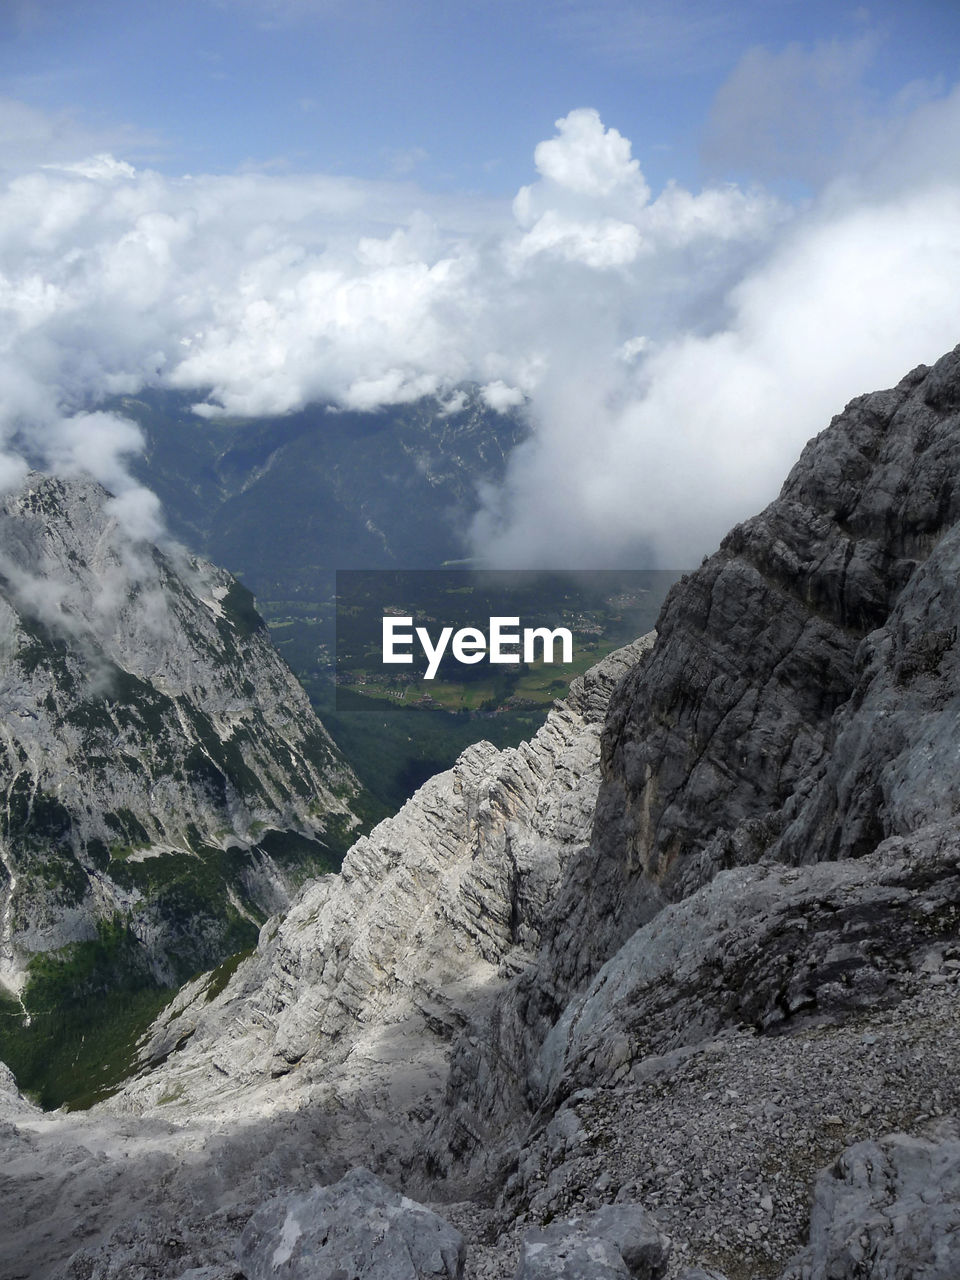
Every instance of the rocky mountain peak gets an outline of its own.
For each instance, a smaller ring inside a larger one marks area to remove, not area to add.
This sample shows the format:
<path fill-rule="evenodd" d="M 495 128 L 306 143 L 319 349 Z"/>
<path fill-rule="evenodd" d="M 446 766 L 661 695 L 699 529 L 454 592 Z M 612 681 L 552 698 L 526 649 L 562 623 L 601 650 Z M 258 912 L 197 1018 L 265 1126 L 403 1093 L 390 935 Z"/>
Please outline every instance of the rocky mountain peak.
<path fill-rule="evenodd" d="M 917 649 L 921 663 L 945 652 L 949 628 L 913 619 L 908 637 L 895 607 L 911 581 L 919 592 L 949 554 L 944 546 L 928 569 L 925 564 L 960 517 L 960 420 L 956 390 L 960 382 L 960 347 L 929 368 L 921 365 L 890 390 L 858 397 L 805 448 L 774 503 L 730 532 L 714 555 L 673 589 L 658 620 L 659 641 L 649 663 L 624 684 L 611 704 L 603 739 L 603 781 L 597 812 L 588 908 L 596 928 L 581 929 L 590 950 L 570 971 L 577 982 L 664 901 L 687 894 L 725 866 L 757 860 L 766 853 L 780 857 L 803 861 L 861 853 L 901 826 L 870 785 L 860 794 L 873 817 L 856 836 L 849 818 L 844 838 L 821 820 L 816 838 L 797 827 L 797 815 L 830 764 L 841 722 L 853 715 L 872 677 L 870 634 L 893 625 L 897 648 Z"/>
<path fill-rule="evenodd" d="M 285 904 L 307 872 L 337 867 L 355 819 L 349 805 L 357 785 L 293 677 L 274 650 L 249 593 L 228 574 L 181 551 L 132 538 L 115 499 L 89 478 L 60 479 L 34 474 L 0 502 L 0 982 L 29 1009 L 41 1002 L 39 957 L 56 955 L 60 979 L 92 964 L 98 975 L 89 994 L 101 995 L 116 981 L 169 987 L 254 941 L 265 917 Z"/>

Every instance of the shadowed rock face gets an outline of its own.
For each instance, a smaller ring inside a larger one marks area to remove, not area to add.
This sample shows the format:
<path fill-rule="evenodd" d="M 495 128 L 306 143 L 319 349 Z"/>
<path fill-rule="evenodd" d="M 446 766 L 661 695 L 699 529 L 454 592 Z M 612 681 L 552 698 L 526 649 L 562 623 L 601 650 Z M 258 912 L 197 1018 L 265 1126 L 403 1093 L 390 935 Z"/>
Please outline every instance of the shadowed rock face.
<path fill-rule="evenodd" d="M 890 809 L 884 799 L 881 758 L 898 749 L 893 731 L 859 763 L 860 780 L 844 789 L 841 778 L 857 731 L 873 737 L 877 716 L 859 711 L 884 662 L 908 724 L 904 683 L 918 685 L 953 651 L 954 602 L 937 597 L 953 571 L 952 552 L 943 546 L 925 576 L 918 571 L 960 515 L 960 348 L 929 369 L 915 369 L 894 389 L 857 398 L 805 449 L 778 497 L 763 513 L 735 528 L 703 566 L 672 589 L 658 620 L 658 642 L 647 664 L 622 683 L 610 704 L 603 736 L 602 774 L 591 851 L 575 866 L 546 935 L 549 967 L 563 991 L 575 988 L 665 901 L 684 896 L 724 867 L 753 862 L 769 851 L 794 863 L 858 855 L 911 826 L 906 800 Z M 912 605 L 893 608 L 913 578 Z"/>
<path fill-rule="evenodd" d="M 920 366 L 892 390 L 859 397 L 805 449 L 778 497 L 764 512 L 734 529 L 703 567 L 672 590 L 658 622 L 659 642 L 646 668 L 624 683 L 611 704 L 603 739 L 603 782 L 597 810 L 593 863 L 600 873 L 601 892 L 590 899 L 593 919 L 622 918 L 621 928 L 594 933 L 581 967 L 585 972 L 645 914 L 651 896 L 681 897 L 723 867 L 754 861 L 786 830 L 775 856 L 798 862 L 859 855 L 910 825 L 905 807 L 885 808 L 880 761 L 898 748 L 893 736 L 874 746 L 857 785 L 843 794 L 838 771 L 848 770 L 848 740 L 837 740 L 855 718 L 875 729 L 877 716 L 861 704 L 878 675 L 877 662 L 899 663 L 901 681 L 922 678 L 951 651 L 956 602 L 936 599 L 952 572 L 953 553 L 942 547 L 928 577 L 917 572 L 960 515 L 960 352 L 952 352 L 929 370 Z M 892 612 L 905 587 L 914 577 L 913 604 Z M 879 628 L 885 633 L 861 649 L 865 637 Z M 817 821 L 806 802 L 816 790 Z"/>

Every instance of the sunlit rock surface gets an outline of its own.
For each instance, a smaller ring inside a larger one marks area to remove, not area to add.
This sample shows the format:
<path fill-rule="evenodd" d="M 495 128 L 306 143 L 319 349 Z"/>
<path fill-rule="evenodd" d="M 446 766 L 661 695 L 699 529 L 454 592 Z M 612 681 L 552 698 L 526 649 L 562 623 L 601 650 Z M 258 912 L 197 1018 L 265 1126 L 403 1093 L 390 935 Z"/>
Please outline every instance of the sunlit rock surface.
<path fill-rule="evenodd" d="M 574 682 L 568 698 L 556 704 L 532 742 L 500 751 L 483 741 L 464 752 L 452 769 L 429 780 L 399 812 L 352 846 L 339 876 L 323 877 L 305 888 L 284 918 L 266 925 L 258 950 L 214 1000 L 204 979 L 186 990 L 157 1025 L 140 1058 L 163 1066 L 130 1085 L 114 1105 L 155 1106 L 174 1089 L 182 1093 L 184 1107 L 203 1105 L 236 1113 L 248 1106 L 243 1090 L 253 1087 L 267 1107 L 299 1094 L 308 1081 L 350 1099 L 384 1107 L 398 1118 L 414 1113 L 422 1120 L 433 1092 L 442 1089 L 448 1043 L 535 953 L 545 911 L 572 856 L 588 841 L 599 780 L 599 738 L 605 706 L 617 679 L 650 650 L 652 635 L 616 652 Z"/>

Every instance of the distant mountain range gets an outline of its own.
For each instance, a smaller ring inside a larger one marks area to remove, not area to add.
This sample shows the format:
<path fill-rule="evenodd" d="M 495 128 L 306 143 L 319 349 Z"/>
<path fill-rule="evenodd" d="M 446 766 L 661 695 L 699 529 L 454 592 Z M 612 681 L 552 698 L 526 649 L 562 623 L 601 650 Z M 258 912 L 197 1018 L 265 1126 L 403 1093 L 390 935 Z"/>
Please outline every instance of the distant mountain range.
<path fill-rule="evenodd" d="M 334 639 L 333 601 L 336 569 L 434 568 L 469 555 L 468 528 L 479 506 L 479 486 L 502 480 L 511 450 L 529 434 L 518 414 L 493 412 L 473 388 L 464 388 L 461 409 L 447 413 L 434 397 L 376 412 L 337 411 L 319 404 L 294 414 L 253 419 L 207 418 L 192 412 L 202 393 L 144 390 L 135 397 L 118 397 L 103 406 L 138 422 L 146 439 L 146 451 L 132 466 L 139 479 L 160 496 L 171 532 L 193 551 L 225 566 L 255 593 L 259 610 L 271 625 L 275 642 L 376 804 L 377 817 L 394 811 L 426 777 L 449 765 L 468 744 L 483 735 L 501 746 L 522 741 L 542 722 L 543 712 L 522 711 L 478 726 L 439 712 L 386 707 L 381 716 L 336 714 L 329 671 Z"/>
<path fill-rule="evenodd" d="M 478 486 L 502 478 L 510 451 L 528 433 L 517 415 L 495 413 L 473 392 L 465 393 L 462 409 L 445 413 L 434 398 L 377 412 L 336 411 L 321 404 L 291 415 L 250 419 L 204 418 L 191 411 L 198 394 L 150 390 L 105 405 L 140 424 L 147 441 L 146 454 L 133 465 L 138 477 L 161 497 L 172 531 L 188 545 L 238 575 L 261 601 L 315 600 L 329 593 L 334 570 L 348 568 L 431 568 L 468 555 L 467 530 L 479 505 Z"/>

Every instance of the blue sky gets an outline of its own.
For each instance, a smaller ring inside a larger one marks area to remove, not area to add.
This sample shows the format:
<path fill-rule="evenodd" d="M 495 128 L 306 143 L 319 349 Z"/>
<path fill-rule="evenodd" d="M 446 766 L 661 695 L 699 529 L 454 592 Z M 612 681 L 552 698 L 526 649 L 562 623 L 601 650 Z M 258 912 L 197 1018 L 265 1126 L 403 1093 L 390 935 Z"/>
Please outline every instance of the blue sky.
<path fill-rule="evenodd" d="M 410 175 L 429 188 L 511 195 L 528 177 L 532 148 L 572 107 L 591 106 L 629 138 L 655 188 L 671 177 L 695 185 L 707 178 L 765 176 L 763 158 L 726 154 L 723 145 L 709 145 L 710 106 L 749 48 L 778 52 L 794 42 L 811 51 L 834 42 L 852 59 L 851 75 L 863 76 L 850 90 L 882 112 L 908 84 L 925 93 L 957 79 L 960 50 L 960 5 L 933 0 L 860 6 L 804 0 L 745 0 L 727 5 L 708 0 L 406 0 L 176 0 L 6 0 L 0 19 L 0 86 L 6 95 L 49 113 L 68 113 L 89 135 L 106 139 L 116 153 L 167 172 L 225 172 L 242 166 L 375 177 Z"/>
<path fill-rule="evenodd" d="M 926 0 L 855 7 L 815 0 L 459 0 L 176 0 L 6 0 L 0 8 L 0 488 L 19 482 L 27 453 L 56 471 L 87 470 L 114 490 L 133 536 L 162 529 L 162 511 L 130 478 L 127 461 L 143 444 L 133 423 L 101 407 L 106 397 L 157 385 L 191 391 L 199 418 L 283 414 L 311 403 L 378 411 L 429 396 L 446 413 L 473 388 L 491 410 L 524 412 L 532 430 L 498 489 L 484 489 L 473 535 L 476 553 L 508 567 L 694 564 L 732 524 L 770 500 L 803 444 L 853 395 L 887 385 L 960 342 L 960 6 Z"/>

